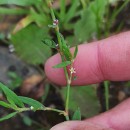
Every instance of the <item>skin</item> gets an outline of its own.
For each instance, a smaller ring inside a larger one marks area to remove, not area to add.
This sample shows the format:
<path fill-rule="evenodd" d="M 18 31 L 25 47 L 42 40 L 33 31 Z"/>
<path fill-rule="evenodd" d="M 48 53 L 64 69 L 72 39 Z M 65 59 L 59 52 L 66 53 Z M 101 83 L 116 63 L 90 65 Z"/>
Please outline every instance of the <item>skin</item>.
<path fill-rule="evenodd" d="M 125 32 L 100 41 L 94 42 L 90 44 L 83 44 L 79 46 L 79 50 L 74 65 L 75 70 L 76 68 L 76 76 L 78 77 L 77 80 L 73 81 L 71 85 L 85 85 L 102 82 L 102 81 L 106 80 L 115 81 L 121 81 L 130 80 L 130 32 Z M 114 108 L 106 112 L 99 115 L 83 121 L 70 121 L 59 124 L 58 125 L 53 127 L 51 130 L 107 130 L 111 129 L 116 130 L 130 130 L 130 99 L 127 99 L 127 100 L 118 105 Z M 45 70 L 46 74 L 50 80 L 51 81 L 57 84 L 61 85 L 65 85 L 66 83 L 64 75 L 63 69 L 55 69 L 51 67 L 61 62 L 61 60 L 59 54 L 57 54 L 49 59 L 46 63 L 45 66 Z M 73 53 L 73 49 L 72 47 L 72 51 Z"/>

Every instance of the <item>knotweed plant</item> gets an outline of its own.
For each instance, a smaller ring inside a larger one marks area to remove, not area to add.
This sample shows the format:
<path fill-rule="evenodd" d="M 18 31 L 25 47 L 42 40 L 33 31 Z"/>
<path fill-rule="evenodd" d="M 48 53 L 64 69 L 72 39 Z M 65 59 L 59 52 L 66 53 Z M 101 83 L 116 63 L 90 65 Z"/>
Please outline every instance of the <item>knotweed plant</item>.
<path fill-rule="evenodd" d="M 19 113 L 26 111 L 34 111 L 34 112 L 39 110 L 48 111 L 53 111 L 57 112 L 61 115 L 64 115 L 66 119 L 66 120 L 70 120 L 69 109 L 69 104 L 70 88 L 72 81 L 74 78 L 73 74 L 76 73 L 76 70 L 73 65 L 77 54 L 78 52 L 78 48 L 76 45 L 74 52 L 74 54 L 72 54 L 64 39 L 63 35 L 60 32 L 59 26 L 59 22 L 57 18 L 55 16 L 52 5 L 52 1 L 51 0 L 47 0 L 47 3 L 50 10 L 50 12 L 52 19 L 52 25 L 49 25 L 49 27 L 54 29 L 56 34 L 58 43 L 56 43 L 52 40 L 47 38 L 42 41 L 43 43 L 52 48 L 55 48 L 58 52 L 60 55 L 62 60 L 60 64 L 54 66 L 53 68 L 57 69 L 59 68 L 63 68 L 66 79 L 66 86 L 67 90 L 66 95 L 65 109 L 64 110 L 60 110 L 44 106 L 44 105 L 37 101 L 33 99 L 26 97 L 21 96 L 17 96 L 14 92 L 7 87 L 1 83 L 0 84 L 0 89 L 2 90 L 6 97 L 6 101 L 0 101 L 0 105 L 6 108 L 12 109 L 14 112 L 8 115 L 1 118 L 0 117 L 0 121 L 2 121 L 10 118 L 14 116 Z M 78 108 L 74 113 L 73 118 L 72 116 L 71 120 L 80 120 L 81 118 L 80 110 Z M 25 107 L 28 106 L 30 107 Z"/>

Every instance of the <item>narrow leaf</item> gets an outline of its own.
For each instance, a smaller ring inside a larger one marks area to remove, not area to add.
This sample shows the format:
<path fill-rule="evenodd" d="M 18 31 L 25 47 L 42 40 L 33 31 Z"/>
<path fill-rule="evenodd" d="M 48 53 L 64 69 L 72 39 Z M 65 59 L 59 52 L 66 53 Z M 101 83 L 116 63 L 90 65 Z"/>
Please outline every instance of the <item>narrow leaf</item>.
<path fill-rule="evenodd" d="M 56 43 L 52 40 L 47 38 L 41 41 L 43 42 L 43 43 L 48 46 L 52 48 L 56 48 Z"/>
<path fill-rule="evenodd" d="M 55 68 L 62 68 L 67 66 L 71 64 L 71 62 L 70 61 L 67 61 L 63 62 L 52 67 Z"/>
<path fill-rule="evenodd" d="M 11 104 L 9 104 L 3 101 L 0 101 L 0 106 L 6 107 L 7 108 L 11 108 Z"/>
<path fill-rule="evenodd" d="M 78 0 L 73 0 L 72 3 L 72 4 L 65 17 L 65 23 L 68 23 L 73 17 L 76 12 L 77 9 L 79 5 L 80 5 Z"/>
<path fill-rule="evenodd" d="M 14 34 L 26 27 L 34 21 L 30 15 L 27 16 L 19 21 L 16 25 L 13 31 L 13 35 Z"/>
<path fill-rule="evenodd" d="M 19 106 L 20 107 L 24 107 L 24 105 L 17 95 L 11 90 L 7 87 L 1 83 L 0 84 L 0 89 L 2 89 L 2 90 L 6 96 L 7 100 L 12 104 L 14 105 L 15 104 Z"/>
<path fill-rule="evenodd" d="M 31 108 L 31 106 L 34 107 L 34 110 L 41 109 L 39 108 L 44 108 L 45 106 L 39 102 L 33 99 L 27 97 L 19 96 L 20 100 L 24 103 L 29 105 Z"/>
<path fill-rule="evenodd" d="M 8 119 L 15 116 L 18 112 L 14 112 L 10 114 L 9 114 L 6 116 L 2 118 L 0 118 L 0 122 Z"/>
<path fill-rule="evenodd" d="M 60 19 L 63 20 L 64 20 L 66 11 L 66 0 L 60 0 Z"/>
<path fill-rule="evenodd" d="M 60 34 L 62 45 L 62 51 L 66 59 L 66 60 L 70 61 L 72 58 L 72 57 L 69 47 L 68 47 L 62 34 Z"/>
<path fill-rule="evenodd" d="M 22 15 L 30 13 L 29 12 L 28 10 L 16 8 L 17 9 L 13 8 L 10 8 L 0 7 L 0 14 L 5 15 Z"/>
<path fill-rule="evenodd" d="M 74 60 L 76 58 L 78 51 L 78 46 L 76 45 L 74 53 Z"/>
<path fill-rule="evenodd" d="M 73 118 L 72 116 L 72 120 L 81 120 L 81 113 L 79 107 L 74 113 Z"/>
<path fill-rule="evenodd" d="M 12 4 L 21 6 L 25 6 L 34 5 L 40 3 L 41 0 L 0 0 L 0 5 L 7 4 Z"/>

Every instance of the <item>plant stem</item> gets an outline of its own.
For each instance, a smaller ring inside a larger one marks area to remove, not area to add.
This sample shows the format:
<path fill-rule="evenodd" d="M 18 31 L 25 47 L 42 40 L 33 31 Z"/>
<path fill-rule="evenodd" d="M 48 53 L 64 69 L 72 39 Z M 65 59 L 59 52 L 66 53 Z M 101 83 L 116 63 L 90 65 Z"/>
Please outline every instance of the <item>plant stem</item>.
<path fill-rule="evenodd" d="M 65 111 L 60 110 L 48 107 L 43 107 L 45 108 L 41 108 L 34 111 L 38 111 L 41 110 L 46 111 L 54 111 L 59 113 L 65 115 Z M 28 111 L 33 111 L 33 109 L 29 108 L 18 108 L 16 109 L 13 110 L 20 112 L 19 113 L 21 112 Z"/>
<path fill-rule="evenodd" d="M 109 110 L 109 81 L 104 81 L 105 93 L 105 105 L 106 103 L 105 107 L 106 105 L 106 110 Z"/>
<path fill-rule="evenodd" d="M 64 111 L 52 108 L 47 107 L 39 110 L 50 111 L 54 111 L 64 115 Z"/>
<path fill-rule="evenodd" d="M 64 106 L 66 106 L 65 110 L 68 114 L 69 105 L 70 91 L 70 87 L 72 79 L 72 73 L 70 73 L 70 76 L 68 80 L 67 81 L 67 87 L 66 100 L 66 105 Z M 73 60 L 70 66 L 70 69 L 73 68 L 73 62 L 74 62 Z"/>
<path fill-rule="evenodd" d="M 68 68 L 64 67 L 64 71 L 66 79 L 67 86 L 66 101 L 65 107 L 65 111 L 66 115 L 65 113 L 66 120 L 69 120 L 69 115 L 68 117 L 69 113 L 68 114 L 69 107 L 69 103 L 70 91 L 70 87 L 72 76 L 72 74 L 70 74 L 70 78 L 68 72 L 67 73 L 67 69 Z M 58 41 L 59 47 L 61 52 L 60 53 L 62 60 L 63 61 L 65 61 L 64 56 L 62 54 L 62 48 L 61 35 L 59 31 L 59 27 L 58 24 L 57 24 L 55 29 Z M 50 8 L 51 16 L 53 21 L 57 19 L 56 18 L 53 10 L 51 1 L 49 1 L 48 4 Z M 72 68 L 72 65 L 71 66 Z"/>
<path fill-rule="evenodd" d="M 69 121 L 70 120 L 68 114 L 66 117 L 65 115 L 66 120 Z"/>
<path fill-rule="evenodd" d="M 85 0 L 80 0 L 83 7 L 84 10 L 86 8 L 86 4 Z"/>

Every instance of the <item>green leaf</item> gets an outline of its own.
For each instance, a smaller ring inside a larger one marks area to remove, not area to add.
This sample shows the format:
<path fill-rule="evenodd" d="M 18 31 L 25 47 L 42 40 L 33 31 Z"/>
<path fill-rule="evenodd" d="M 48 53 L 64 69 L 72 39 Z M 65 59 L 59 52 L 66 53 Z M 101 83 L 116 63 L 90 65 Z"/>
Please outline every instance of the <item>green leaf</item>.
<path fill-rule="evenodd" d="M 55 68 L 62 68 L 67 66 L 71 64 L 71 61 L 67 61 L 63 62 L 52 67 Z"/>
<path fill-rule="evenodd" d="M 60 19 L 61 23 L 65 18 L 66 8 L 66 0 L 60 0 Z"/>
<path fill-rule="evenodd" d="M 69 61 L 73 58 L 72 57 L 70 50 L 65 41 L 63 36 L 61 35 L 63 34 L 60 34 L 62 45 L 62 51 L 66 59 Z"/>
<path fill-rule="evenodd" d="M 7 4 L 12 4 L 22 6 L 28 6 L 33 5 L 40 4 L 41 0 L 0 0 L 0 5 Z"/>
<path fill-rule="evenodd" d="M 40 14 L 34 9 L 31 8 L 30 12 L 30 16 L 34 23 L 35 22 L 39 27 L 43 27 L 44 25 L 44 27 L 48 25 L 48 23 L 52 22 L 51 21 L 49 17 L 49 16 L 44 13 L 40 13 Z M 40 8 L 40 7 L 39 6 L 39 8 Z M 42 9 L 42 11 L 43 11 L 43 10 Z"/>
<path fill-rule="evenodd" d="M 46 38 L 43 40 L 42 41 L 43 43 L 48 46 L 52 48 L 56 48 L 56 44 L 53 40 Z"/>
<path fill-rule="evenodd" d="M 29 119 L 29 117 L 24 115 L 23 117 L 23 121 L 27 126 L 31 126 L 32 125 L 32 121 L 30 117 Z"/>
<path fill-rule="evenodd" d="M 72 0 L 72 2 L 71 0 L 72 4 L 70 8 L 65 17 L 65 23 L 69 22 L 73 17 L 77 9 L 77 8 L 80 4 L 79 5 L 79 0 Z"/>
<path fill-rule="evenodd" d="M 40 109 L 46 107 L 44 105 L 37 101 L 33 99 L 27 97 L 19 96 L 20 100 L 24 103 L 29 105 L 31 108 L 31 106 L 34 107 L 34 110 Z"/>
<path fill-rule="evenodd" d="M 16 8 L 16 9 L 14 8 L 10 8 L 0 7 L 0 14 L 7 15 L 5 14 L 10 15 L 19 15 L 28 14 L 30 12 L 28 10 Z"/>
<path fill-rule="evenodd" d="M 81 113 L 79 107 L 74 113 L 73 118 L 72 116 L 72 120 L 81 120 Z"/>
<path fill-rule="evenodd" d="M 1 122 L 10 118 L 15 116 L 18 112 L 14 112 L 12 113 L 7 115 L 1 118 L 0 117 L 0 122 Z"/>
<path fill-rule="evenodd" d="M 93 36 L 96 35 L 100 35 L 100 30 L 102 30 L 103 29 L 105 24 L 103 24 L 103 20 L 105 12 L 105 10 L 107 2 L 106 0 L 100 1 L 102 0 L 97 0 L 90 2 L 88 7 L 84 10 L 83 11 L 81 15 L 81 19 L 79 20 L 78 21 L 75 25 L 74 32 L 78 42 L 84 42 L 84 41 L 92 39 Z"/>
<path fill-rule="evenodd" d="M 87 117 L 91 117 L 99 113 L 100 109 L 100 105 L 97 95 L 96 91 L 95 86 L 91 86 L 93 85 L 89 86 L 85 86 L 71 87 L 70 103 L 69 106 L 70 106 L 70 110 L 75 111 L 75 107 L 76 109 L 79 105 L 80 107 L 81 113 L 83 113 L 83 116 L 87 118 Z M 62 88 L 61 91 L 61 93 L 65 102 L 66 99 L 66 88 Z"/>
<path fill-rule="evenodd" d="M 25 28 L 21 30 L 17 33 L 13 35 L 12 34 L 11 40 L 16 50 L 16 52 L 20 57 L 22 59 L 31 64 L 36 64 L 45 63 L 46 60 L 50 57 L 52 52 L 50 48 L 47 46 L 43 44 L 41 44 L 41 40 L 47 37 L 49 37 L 48 34 L 48 28 L 44 27 L 40 28 L 35 25 L 36 24 L 32 24 L 30 25 Z"/>
<path fill-rule="evenodd" d="M 3 101 L 0 101 L 0 106 L 2 106 L 6 108 L 12 108 L 11 104 L 9 104 Z"/>
<path fill-rule="evenodd" d="M 76 58 L 78 51 L 78 46 L 76 45 L 74 53 L 74 60 Z"/>
<path fill-rule="evenodd" d="M 24 105 L 17 95 L 11 90 L 7 87 L 1 83 L 0 84 L 0 88 L 4 93 L 5 94 L 8 101 L 13 105 L 14 105 L 14 104 L 19 106 L 20 107 L 24 107 Z"/>

